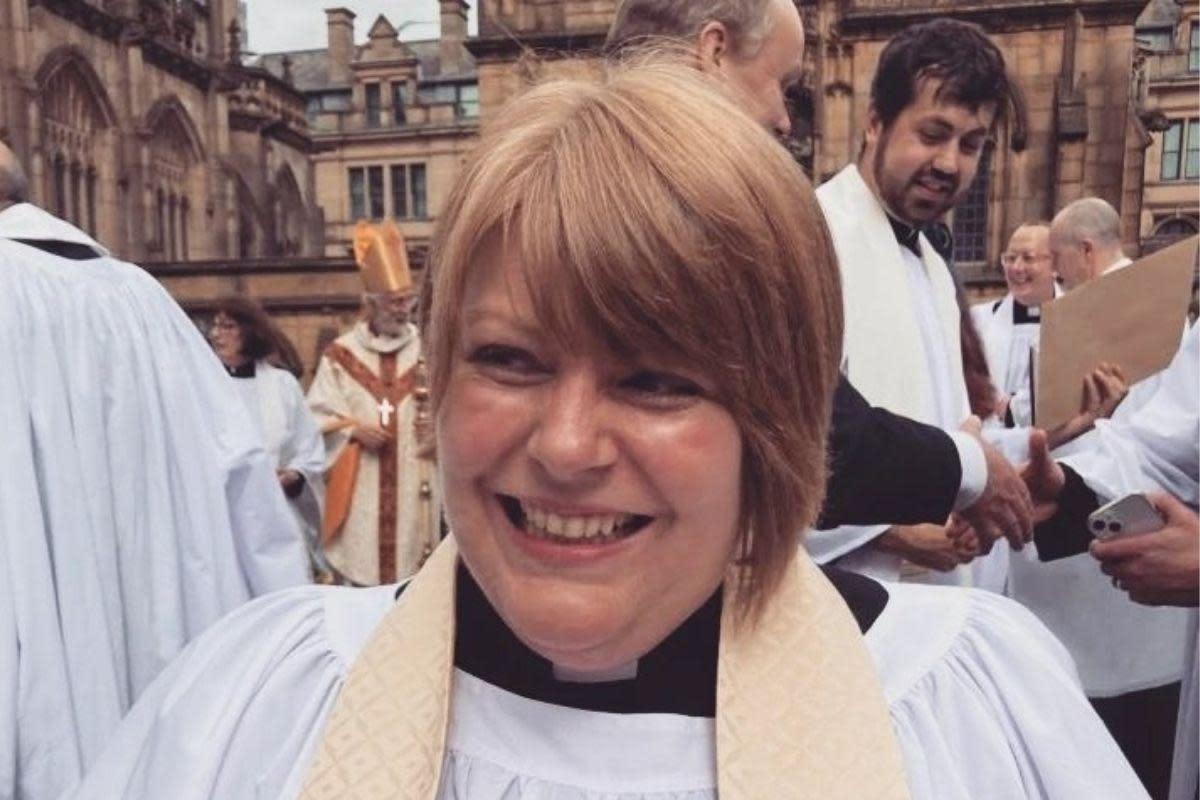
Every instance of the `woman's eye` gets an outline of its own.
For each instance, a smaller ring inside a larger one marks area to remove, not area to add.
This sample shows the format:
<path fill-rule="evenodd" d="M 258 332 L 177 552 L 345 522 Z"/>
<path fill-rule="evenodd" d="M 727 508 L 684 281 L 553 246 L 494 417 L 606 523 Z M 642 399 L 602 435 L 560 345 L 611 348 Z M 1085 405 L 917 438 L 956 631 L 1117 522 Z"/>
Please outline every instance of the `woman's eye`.
<path fill-rule="evenodd" d="M 694 381 L 672 373 L 643 370 L 628 377 L 621 382 L 620 387 L 641 397 L 657 401 L 671 401 L 704 396 L 704 389 Z"/>
<path fill-rule="evenodd" d="M 548 370 L 532 353 L 517 347 L 493 344 L 487 344 L 474 349 L 467 358 L 469 362 L 494 373 L 523 378 L 545 374 Z"/>

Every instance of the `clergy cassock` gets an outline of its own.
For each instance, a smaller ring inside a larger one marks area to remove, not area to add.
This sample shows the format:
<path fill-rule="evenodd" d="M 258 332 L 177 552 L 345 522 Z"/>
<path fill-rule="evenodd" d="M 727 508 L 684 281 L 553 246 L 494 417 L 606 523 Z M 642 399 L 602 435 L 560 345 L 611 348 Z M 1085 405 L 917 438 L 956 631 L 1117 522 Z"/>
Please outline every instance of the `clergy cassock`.
<path fill-rule="evenodd" d="M 841 271 L 845 319 L 844 373 L 870 403 L 919 421 L 954 431 L 970 416 L 960 348 L 959 315 L 952 277 L 943 259 L 919 231 L 911 230 L 903 244 L 884 209 L 852 164 L 816 191 L 828 224 Z M 903 566 L 899 558 L 865 546 L 888 526 L 846 526 L 828 531 L 809 532 L 807 542 L 811 552 L 822 563 L 838 558 L 840 566 L 882 579 L 895 580 L 903 573 L 912 579 L 940 583 L 969 583 L 970 577 L 967 567 L 945 574 Z"/>
<path fill-rule="evenodd" d="M 359 448 L 350 439 L 348 421 L 359 420 L 379 425 L 391 433 L 393 439 L 376 454 L 363 448 L 356 455 L 357 467 L 343 523 L 323 548 L 328 562 L 342 575 L 359 585 L 386 584 L 413 574 L 436 543 L 439 528 L 432 463 L 420 457 L 417 427 L 418 402 L 416 397 L 420 349 L 416 329 L 410 324 L 401 338 L 384 338 L 373 335 L 364 321 L 326 348 L 308 394 L 308 403 L 325 437 L 328 464 L 334 469 L 349 447 Z"/>
<path fill-rule="evenodd" d="M 57 798 L 80 779 L 127 710 L 167 663 L 211 623 L 255 596 L 309 581 L 307 558 L 296 524 L 279 491 L 273 464 L 220 363 L 193 324 L 154 279 L 136 266 L 112 259 L 84 233 L 24 203 L 0 212 L 0 433 L 0 688 L 0 798 Z"/>
<path fill-rule="evenodd" d="M 451 538 L 399 595 L 395 586 L 360 589 L 309 587 L 268 597 L 232 615 L 176 662 L 133 710 L 76 800 L 243 798 L 420 798 L 501 800 L 736 800 L 775 798 L 956 800 L 1035 797 L 1044 800 L 1136 800 L 1147 796 L 1081 693 L 1068 654 L 1036 620 L 1010 600 L 987 592 L 874 582 L 836 569 L 822 574 L 800 553 L 759 626 L 736 630 L 719 592 L 621 678 L 587 685 L 558 679 L 552 666 L 515 638 L 456 559 Z"/>
<path fill-rule="evenodd" d="M 1018 303 L 1010 292 L 1000 300 L 979 304 L 971 308 L 971 317 L 983 343 L 989 372 L 996 387 L 1010 398 L 1007 420 L 1003 420 L 1008 427 L 1029 426 L 1032 416 L 1030 381 L 1033 359 L 1032 354 L 1038 347 L 1041 314 L 1039 307 L 1028 307 Z M 1061 293 L 1055 284 L 1055 297 Z"/>
<path fill-rule="evenodd" d="M 297 519 L 311 553 L 318 554 L 324 490 L 325 452 L 321 434 L 307 405 L 301 387 L 292 374 L 261 360 L 249 362 L 241 367 L 228 369 L 241 399 L 263 439 L 267 451 L 273 459 L 277 470 L 289 469 L 300 473 L 304 480 L 298 494 L 289 498 L 289 504 Z"/>

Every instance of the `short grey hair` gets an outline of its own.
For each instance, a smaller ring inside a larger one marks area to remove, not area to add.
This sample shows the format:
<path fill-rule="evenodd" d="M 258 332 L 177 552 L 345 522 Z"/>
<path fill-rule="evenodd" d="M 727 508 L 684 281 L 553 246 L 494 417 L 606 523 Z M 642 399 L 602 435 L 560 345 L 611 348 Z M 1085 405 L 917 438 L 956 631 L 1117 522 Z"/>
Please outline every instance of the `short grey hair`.
<path fill-rule="evenodd" d="M 1087 239 L 1102 247 L 1109 247 L 1121 245 L 1121 218 L 1115 208 L 1103 199 L 1096 197 L 1090 197 L 1074 201 L 1062 209 L 1054 218 L 1053 227 L 1056 237 L 1076 245 Z"/>
<path fill-rule="evenodd" d="M 611 54 L 616 54 L 629 47 L 657 39 L 681 40 L 690 44 L 708 22 L 719 22 L 730 32 L 733 50 L 739 57 L 748 58 L 755 56 L 769 32 L 772 20 L 767 8 L 773 0 L 621 0 L 606 41 L 606 51 Z"/>

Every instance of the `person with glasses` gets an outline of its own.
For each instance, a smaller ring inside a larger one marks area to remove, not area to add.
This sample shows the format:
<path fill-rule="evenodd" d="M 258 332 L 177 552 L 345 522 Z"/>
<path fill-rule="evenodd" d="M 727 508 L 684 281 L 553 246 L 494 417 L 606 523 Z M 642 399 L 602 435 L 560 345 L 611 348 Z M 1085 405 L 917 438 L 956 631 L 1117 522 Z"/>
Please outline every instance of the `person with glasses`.
<path fill-rule="evenodd" d="M 972 317 L 983 342 L 989 370 L 993 381 L 1002 392 L 996 414 L 1008 427 L 1030 425 L 1032 412 L 1030 386 L 1031 354 L 1036 345 L 1040 328 L 1040 307 L 1061 293 L 1056 284 L 1049 242 L 1049 222 L 1036 221 L 1020 224 L 1013 233 L 1001 258 L 1005 280 L 1009 291 L 1002 299 L 973 306 Z"/>

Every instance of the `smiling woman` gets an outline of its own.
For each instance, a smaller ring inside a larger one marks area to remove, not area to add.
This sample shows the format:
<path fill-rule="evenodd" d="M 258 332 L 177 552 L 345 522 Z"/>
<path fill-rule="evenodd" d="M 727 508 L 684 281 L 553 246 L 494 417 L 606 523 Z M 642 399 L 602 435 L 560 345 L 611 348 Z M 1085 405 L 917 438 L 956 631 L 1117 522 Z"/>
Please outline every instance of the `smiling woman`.
<path fill-rule="evenodd" d="M 407 586 L 304 591 L 270 597 L 228 618 L 171 668 L 136 708 L 78 797 L 470 798 L 474 800 L 673 800 L 1022 798 L 1132 798 L 1145 796 L 1077 687 L 1069 659 L 1039 623 L 1003 598 L 951 588 L 882 585 L 836 570 L 818 571 L 799 544 L 820 505 L 831 392 L 839 358 L 841 306 L 831 244 L 808 182 L 784 150 L 697 70 L 647 61 L 591 81 L 556 82 L 533 89 L 493 119 L 440 220 L 422 304 L 446 514 L 454 531 Z M 1064 752 L 1056 737 L 1067 730 L 1073 745 Z"/>

